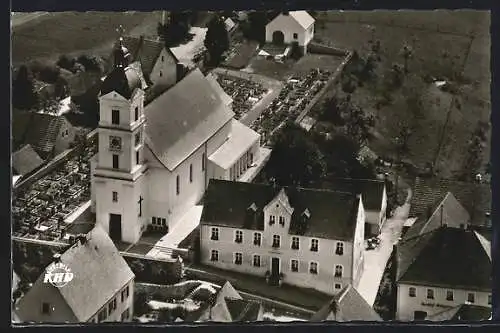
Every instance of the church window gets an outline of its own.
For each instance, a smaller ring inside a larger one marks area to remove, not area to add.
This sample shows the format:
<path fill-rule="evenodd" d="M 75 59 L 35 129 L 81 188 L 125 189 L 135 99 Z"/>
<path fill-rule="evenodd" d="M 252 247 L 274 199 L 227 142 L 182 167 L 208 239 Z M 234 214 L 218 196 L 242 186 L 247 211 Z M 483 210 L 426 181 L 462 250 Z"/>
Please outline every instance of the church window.
<path fill-rule="evenodd" d="M 202 155 L 202 171 L 206 171 L 205 170 L 206 156 L 204 152 Z"/>
<path fill-rule="evenodd" d="M 159 74 L 160 77 L 162 77 L 162 71 L 160 71 Z"/>
<path fill-rule="evenodd" d="M 135 134 L 135 146 L 136 146 L 140 145 L 141 141 L 141 132 L 139 132 Z"/>
<path fill-rule="evenodd" d="M 286 225 L 285 224 L 285 218 L 283 216 L 279 216 L 279 224 L 282 226 Z"/>
<path fill-rule="evenodd" d="M 164 56 L 162 54 L 161 59 L 162 63 L 164 60 Z"/>
<path fill-rule="evenodd" d="M 189 173 L 189 180 L 191 184 L 193 180 L 193 166 L 194 165 L 190 164 Z"/>
<path fill-rule="evenodd" d="M 180 193 L 180 177 L 178 174 L 176 177 L 176 194 L 179 195 Z"/>
<path fill-rule="evenodd" d="M 297 33 L 293 33 L 293 38 L 296 39 L 298 38 L 298 34 Z"/>
<path fill-rule="evenodd" d="M 118 202 L 118 192 L 114 191 L 112 193 L 112 201 L 114 202 Z"/>
<path fill-rule="evenodd" d="M 136 164 L 139 165 L 140 163 L 140 152 L 138 151 L 136 151 Z"/>
<path fill-rule="evenodd" d="M 113 154 L 112 159 L 112 165 L 113 169 L 119 169 L 119 155 L 115 154 Z"/>
<path fill-rule="evenodd" d="M 119 125 L 120 121 L 120 114 L 119 110 L 112 110 L 112 124 Z"/>
<path fill-rule="evenodd" d="M 139 109 L 137 105 L 135 108 L 135 121 L 137 121 L 139 117 Z"/>

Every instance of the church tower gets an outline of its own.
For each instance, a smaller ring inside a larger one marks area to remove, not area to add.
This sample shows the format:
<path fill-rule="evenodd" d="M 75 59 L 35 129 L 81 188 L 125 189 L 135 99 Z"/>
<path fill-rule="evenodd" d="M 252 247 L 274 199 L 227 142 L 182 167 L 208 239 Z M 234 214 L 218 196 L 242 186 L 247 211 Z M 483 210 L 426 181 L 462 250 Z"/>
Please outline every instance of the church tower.
<path fill-rule="evenodd" d="M 129 243 L 134 243 L 138 241 L 147 223 L 146 209 L 145 205 L 146 183 L 145 173 L 147 168 L 144 162 L 144 136 L 145 126 L 144 103 L 144 93 L 145 85 L 136 69 L 128 66 L 130 56 L 121 35 L 113 49 L 113 69 L 102 83 L 99 101 L 98 151 L 92 176 L 95 205 L 96 221 L 110 236 L 115 241 L 123 241 Z"/>

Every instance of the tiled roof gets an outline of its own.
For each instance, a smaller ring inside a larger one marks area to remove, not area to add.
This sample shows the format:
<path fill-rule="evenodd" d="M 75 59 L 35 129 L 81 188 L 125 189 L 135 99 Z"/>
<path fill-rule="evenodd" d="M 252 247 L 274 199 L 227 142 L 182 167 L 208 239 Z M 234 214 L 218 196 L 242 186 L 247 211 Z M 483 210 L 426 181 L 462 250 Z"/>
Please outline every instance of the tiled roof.
<path fill-rule="evenodd" d="M 432 321 L 447 321 L 454 320 L 473 321 L 477 321 L 490 320 L 492 313 L 492 309 L 488 307 L 468 304 L 462 304 L 455 307 L 443 311 L 433 315 L 425 319 Z"/>
<path fill-rule="evenodd" d="M 24 175 L 29 173 L 41 166 L 44 162 L 32 147 L 29 144 L 24 146 L 20 149 L 12 154 L 12 167 L 16 173 L 20 175 Z"/>
<path fill-rule="evenodd" d="M 366 210 L 372 210 L 379 211 L 382 207 L 382 202 L 385 186 L 385 182 L 380 180 L 364 179 L 342 178 L 335 178 L 323 182 L 314 187 L 336 191 L 349 192 L 363 195 L 362 196 L 363 205 Z"/>
<path fill-rule="evenodd" d="M 401 241 L 396 248 L 397 272 L 397 281 L 401 283 L 446 287 L 461 288 L 468 290 L 491 290 L 491 253 L 486 240 L 474 231 L 455 228 L 442 227 L 431 232 L 425 233 L 421 236 Z"/>
<path fill-rule="evenodd" d="M 223 102 L 219 95 L 197 67 L 174 86 L 155 99 L 145 107 L 145 112 L 148 123 L 146 130 L 146 142 L 159 160 L 170 170 L 174 170 L 179 164 L 212 136 L 229 121 L 233 118 L 234 114 Z"/>
<path fill-rule="evenodd" d="M 13 115 L 12 132 L 14 149 L 22 145 L 27 144 L 31 145 L 39 154 L 43 155 L 51 153 L 53 149 L 63 122 L 66 121 L 64 117 L 47 114 L 34 113 L 30 112 L 24 112 Z"/>
<path fill-rule="evenodd" d="M 414 185 L 409 217 L 418 217 L 422 214 L 425 214 L 429 206 L 431 206 L 442 199 L 449 191 L 453 194 L 461 204 L 469 213 L 471 217 L 471 221 L 472 225 L 485 225 L 488 220 L 485 214 L 491 212 L 491 188 L 489 184 L 484 184 L 461 182 L 445 179 L 426 179 L 417 177 Z"/>
<path fill-rule="evenodd" d="M 293 234 L 299 234 L 298 226 L 303 223 L 303 214 L 307 209 L 310 215 L 307 221 L 307 226 L 303 234 L 307 236 L 331 239 L 352 240 L 354 233 L 359 201 L 353 193 L 347 193 L 313 189 L 283 187 L 293 210 L 291 225 L 289 232 Z M 264 230 L 264 217 L 263 208 L 273 200 L 282 189 L 268 185 L 228 181 L 211 179 L 205 195 L 203 212 L 201 219 L 201 224 L 223 226 L 235 228 Z M 253 203 L 256 207 L 256 211 L 249 210 Z"/>
<path fill-rule="evenodd" d="M 338 294 L 333 297 L 331 301 L 324 306 L 309 319 L 314 322 L 317 321 L 337 321 L 341 322 L 354 321 L 383 321 L 375 311 L 358 292 L 353 286 L 349 284 L 344 287 Z"/>
<path fill-rule="evenodd" d="M 452 193 L 448 192 L 443 199 L 432 208 L 429 211 L 430 216 L 422 215 L 408 230 L 403 237 L 406 239 L 419 236 L 425 233 L 430 232 L 439 228 L 443 225 L 450 227 L 461 228 L 466 228 L 470 221 L 470 216 L 463 206 L 460 204 Z"/>

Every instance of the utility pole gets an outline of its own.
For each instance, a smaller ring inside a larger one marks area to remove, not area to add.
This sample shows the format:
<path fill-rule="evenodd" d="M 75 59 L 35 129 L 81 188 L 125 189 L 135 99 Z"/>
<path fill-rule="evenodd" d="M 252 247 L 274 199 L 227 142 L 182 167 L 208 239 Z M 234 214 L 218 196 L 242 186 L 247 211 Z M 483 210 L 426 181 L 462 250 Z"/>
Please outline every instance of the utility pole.
<path fill-rule="evenodd" d="M 432 163 L 431 169 L 431 173 L 433 173 L 437 162 L 444 139 L 446 131 L 446 128 L 448 124 L 455 101 L 456 100 L 452 97 L 445 122 L 443 126 L 437 149 Z"/>

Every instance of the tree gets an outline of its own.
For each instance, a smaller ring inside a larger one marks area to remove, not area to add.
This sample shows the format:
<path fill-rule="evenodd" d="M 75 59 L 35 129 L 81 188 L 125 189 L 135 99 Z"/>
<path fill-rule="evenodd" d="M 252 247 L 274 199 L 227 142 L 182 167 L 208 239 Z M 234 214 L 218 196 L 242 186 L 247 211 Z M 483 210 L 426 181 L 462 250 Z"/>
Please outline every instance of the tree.
<path fill-rule="evenodd" d="M 157 27 L 157 32 L 159 37 L 165 43 L 167 47 L 171 47 L 177 45 L 182 42 L 188 37 L 192 15 L 192 13 L 187 11 L 181 12 L 176 11 L 170 13 L 168 23 L 165 24 L 159 23 Z"/>
<path fill-rule="evenodd" d="M 204 44 L 208 52 L 210 59 L 210 63 L 213 65 L 218 65 L 222 59 L 223 54 L 229 47 L 229 37 L 225 27 L 224 21 L 217 15 L 209 22 L 207 27 L 208 29 L 205 37 Z"/>
<path fill-rule="evenodd" d="M 278 184 L 283 185 L 306 185 L 310 183 L 319 181 L 326 174 L 326 165 L 324 157 L 316 144 L 304 129 L 293 122 L 288 122 L 276 136 L 274 146 L 267 168 L 267 175 L 275 179 Z"/>
<path fill-rule="evenodd" d="M 19 69 L 16 77 L 12 84 L 12 101 L 13 107 L 18 109 L 27 110 L 33 108 L 37 103 L 37 94 L 36 96 L 33 80 L 26 66 L 22 65 Z"/>
<path fill-rule="evenodd" d="M 75 68 L 75 64 L 76 60 L 73 58 L 68 57 L 70 56 L 65 55 L 61 55 L 56 63 L 56 65 L 64 69 L 74 72 Z"/>
<path fill-rule="evenodd" d="M 269 20 L 267 12 L 262 11 L 253 11 L 248 13 L 248 20 L 242 24 L 242 28 L 243 34 L 247 39 L 254 40 L 258 41 L 261 44 L 265 42 L 265 27 Z"/>
<path fill-rule="evenodd" d="M 47 83 L 54 84 L 60 77 L 60 72 L 61 72 L 60 68 L 52 64 L 46 64 L 41 67 L 38 73 L 38 78 L 42 81 Z"/>
<path fill-rule="evenodd" d="M 398 201 L 398 194 L 399 174 L 399 170 L 402 158 L 409 153 L 410 148 L 409 147 L 409 141 L 412 134 L 412 130 L 408 125 L 403 122 L 399 122 L 399 127 L 400 129 L 397 135 L 395 136 L 394 141 L 396 148 L 396 155 L 397 153 L 396 161 L 397 159 L 396 165 L 396 169 L 395 192 L 395 197 L 397 203 Z"/>
<path fill-rule="evenodd" d="M 77 62 L 81 64 L 85 69 L 85 71 L 92 72 L 97 72 L 102 73 L 103 71 L 100 61 L 97 57 L 84 54 L 82 54 L 77 58 Z"/>
<path fill-rule="evenodd" d="M 371 128 L 375 125 L 375 120 L 373 116 L 365 114 L 364 110 L 357 106 L 350 104 L 349 109 L 345 111 L 346 130 L 346 134 L 354 139 L 359 145 L 363 145 L 368 141 L 371 136 Z"/>

